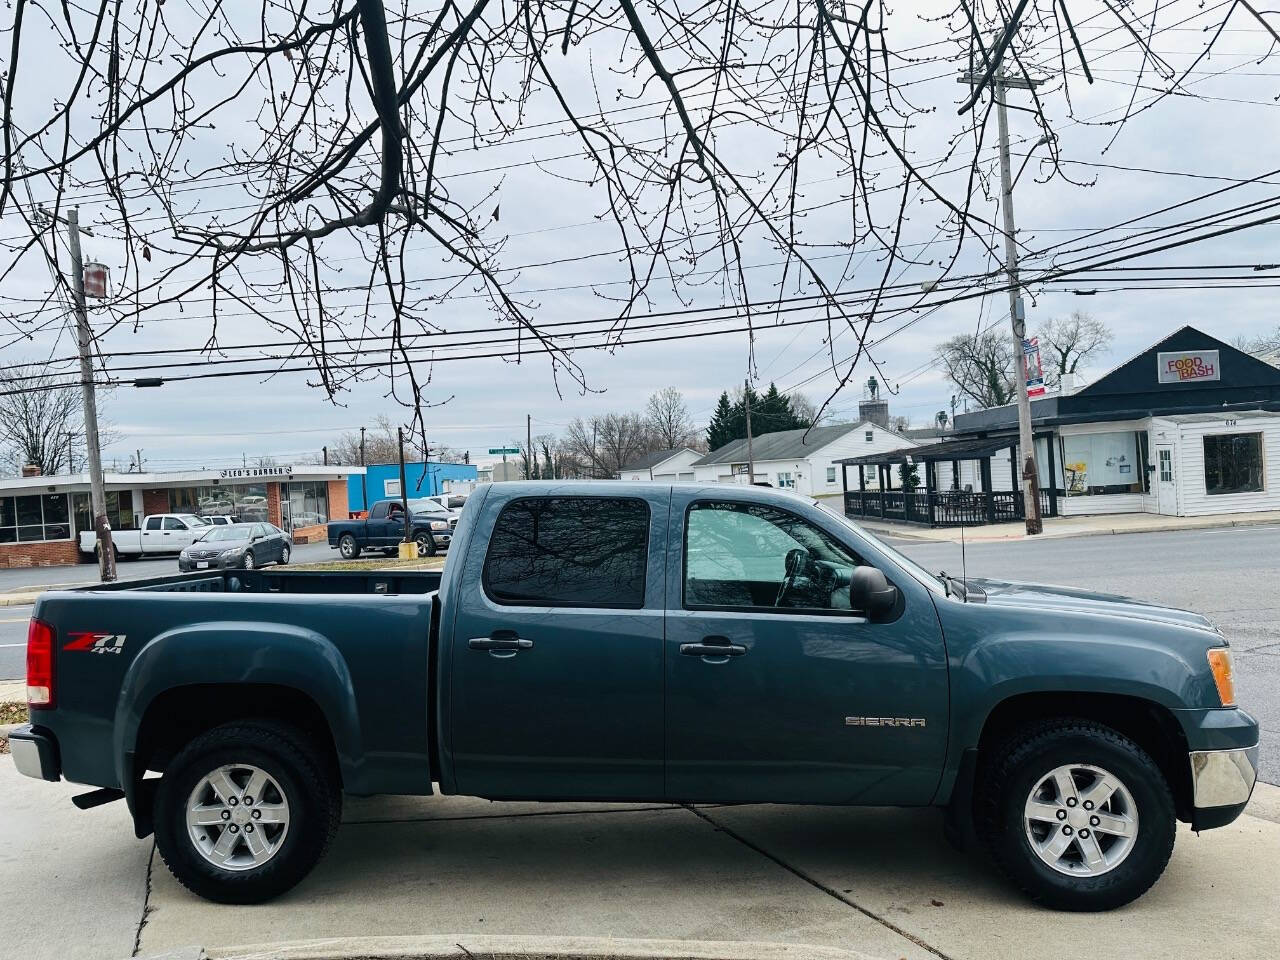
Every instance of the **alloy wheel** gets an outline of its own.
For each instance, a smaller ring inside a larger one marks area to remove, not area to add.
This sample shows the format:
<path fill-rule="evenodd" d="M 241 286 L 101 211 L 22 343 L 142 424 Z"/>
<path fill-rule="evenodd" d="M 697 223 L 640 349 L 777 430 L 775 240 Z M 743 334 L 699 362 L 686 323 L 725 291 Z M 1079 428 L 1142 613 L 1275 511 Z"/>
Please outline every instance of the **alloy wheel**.
<path fill-rule="evenodd" d="M 289 829 L 290 813 L 288 801 L 276 780 L 260 768 L 247 764 L 229 764 L 217 768 L 198 782 L 189 797 L 186 812 L 188 834 L 195 848 L 206 861 L 222 869 L 239 872 L 259 867 L 271 860 L 280 850 Z"/>
<path fill-rule="evenodd" d="M 1068 764 L 1057 767 L 1038 780 L 1024 804 L 1024 821 L 1027 840 L 1040 860 L 1057 872 L 1072 876 L 1099 876 L 1117 868 L 1133 850 L 1138 836 L 1138 812 L 1132 794 L 1119 778 L 1101 767 L 1087 764 Z"/>

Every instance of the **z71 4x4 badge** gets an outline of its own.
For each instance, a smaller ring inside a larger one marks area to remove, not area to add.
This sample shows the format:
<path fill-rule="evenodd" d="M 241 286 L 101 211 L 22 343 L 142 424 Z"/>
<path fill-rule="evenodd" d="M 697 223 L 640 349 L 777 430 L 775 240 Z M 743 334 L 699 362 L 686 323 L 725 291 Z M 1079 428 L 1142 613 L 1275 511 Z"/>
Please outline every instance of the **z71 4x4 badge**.
<path fill-rule="evenodd" d="M 119 654 L 124 646 L 126 639 L 125 635 L 84 632 L 69 633 L 71 640 L 63 647 L 64 651 L 85 651 L 95 654 Z"/>

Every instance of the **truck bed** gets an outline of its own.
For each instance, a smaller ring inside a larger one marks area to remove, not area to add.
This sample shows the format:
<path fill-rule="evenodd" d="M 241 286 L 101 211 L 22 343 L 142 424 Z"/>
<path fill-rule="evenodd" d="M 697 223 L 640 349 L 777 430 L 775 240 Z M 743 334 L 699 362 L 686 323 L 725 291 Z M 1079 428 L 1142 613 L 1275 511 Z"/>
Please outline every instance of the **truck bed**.
<path fill-rule="evenodd" d="M 205 572 L 177 574 L 73 588 L 71 592 L 128 591 L 226 593 L 345 594 L 417 595 L 435 592 L 439 587 L 443 574 L 439 571 L 394 571 L 380 572 L 270 569 L 212 570 Z"/>
<path fill-rule="evenodd" d="M 119 748 L 148 727 L 147 715 L 177 696 L 196 714 L 219 709 L 225 701 L 219 690 L 230 685 L 250 685 L 268 708 L 282 697 L 302 695 L 332 730 L 345 785 L 350 792 L 427 793 L 431 792 L 429 725 L 432 623 L 440 571 L 302 571 L 271 569 L 200 572 L 88 586 L 40 595 L 34 617 L 57 626 L 58 705 L 34 718 L 61 742 L 63 774 L 72 781 L 107 787 L 127 785 L 134 758 Z"/>

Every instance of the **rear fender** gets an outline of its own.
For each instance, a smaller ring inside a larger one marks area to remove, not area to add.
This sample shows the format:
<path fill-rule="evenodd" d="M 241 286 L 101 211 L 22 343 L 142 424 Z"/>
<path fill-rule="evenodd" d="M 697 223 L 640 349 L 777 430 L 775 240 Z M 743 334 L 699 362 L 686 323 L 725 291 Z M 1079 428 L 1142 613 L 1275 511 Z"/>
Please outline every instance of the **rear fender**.
<path fill-rule="evenodd" d="M 297 690 L 315 702 L 328 723 L 345 789 L 361 792 L 364 754 L 354 686 L 346 662 L 332 643 L 316 632 L 286 624 L 225 621 L 205 623 L 171 630 L 155 637 L 138 654 L 126 673 L 117 702 L 113 736 L 113 755 L 119 782 L 130 796 L 135 782 L 134 759 L 140 725 L 150 705 L 160 694 L 178 687 L 201 684 L 272 684 Z"/>

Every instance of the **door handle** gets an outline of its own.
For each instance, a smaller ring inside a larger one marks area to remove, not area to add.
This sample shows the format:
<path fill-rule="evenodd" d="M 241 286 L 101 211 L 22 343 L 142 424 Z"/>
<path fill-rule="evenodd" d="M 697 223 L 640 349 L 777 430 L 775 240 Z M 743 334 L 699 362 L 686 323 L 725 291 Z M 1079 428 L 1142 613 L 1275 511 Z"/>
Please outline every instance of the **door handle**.
<path fill-rule="evenodd" d="M 740 656 L 747 654 L 747 648 L 742 645 L 729 643 L 725 637 L 708 637 L 699 643 L 681 643 L 679 652 L 683 655 L 716 658 L 724 658 Z"/>
<path fill-rule="evenodd" d="M 499 652 L 508 651 L 512 653 L 533 648 L 533 640 L 512 636 L 496 636 L 472 638 L 468 640 L 468 647 L 473 650 L 483 650 L 493 652 Z"/>

